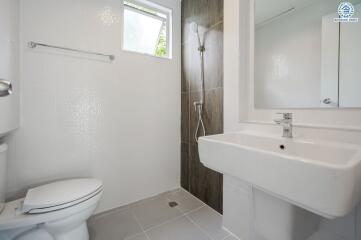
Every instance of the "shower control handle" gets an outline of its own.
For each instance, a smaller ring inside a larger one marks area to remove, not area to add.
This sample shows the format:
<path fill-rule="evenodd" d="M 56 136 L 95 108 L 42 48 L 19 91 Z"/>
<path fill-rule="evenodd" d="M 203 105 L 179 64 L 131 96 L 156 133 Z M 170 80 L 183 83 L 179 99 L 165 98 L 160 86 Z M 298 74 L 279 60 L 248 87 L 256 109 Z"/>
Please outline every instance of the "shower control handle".
<path fill-rule="evenodd" d="M 193 103 L 195 110 L 196 112 L 198 108 L 202 108 L 203 106 L 203 102 L 199 101 L 195 101 L 197 102 L 193 102 Z"/>
<path fill-rule="evenodd" d="M 0 79 L 0 97 L 4 97 L 10 95 L 12 92 L 12 84 L 10 82 L 3 79 Z"/>

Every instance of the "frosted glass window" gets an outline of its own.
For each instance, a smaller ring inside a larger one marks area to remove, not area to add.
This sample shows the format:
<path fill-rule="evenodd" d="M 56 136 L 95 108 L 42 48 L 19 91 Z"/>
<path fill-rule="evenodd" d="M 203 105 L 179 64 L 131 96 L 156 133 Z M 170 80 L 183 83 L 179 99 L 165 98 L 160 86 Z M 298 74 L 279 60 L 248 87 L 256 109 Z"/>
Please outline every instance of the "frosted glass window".
<path fill-rule="evenodd" d="M 162 57 L 169 57 L 169 25 L 170 15 L 165 11 L 159 11 L 154 7 L 148 7 L 143 4 L 138 4 L 135 2 L 124 1 L 124 21 L 123 44 L 123 49 L 125 50 L 147 54 Z"/>

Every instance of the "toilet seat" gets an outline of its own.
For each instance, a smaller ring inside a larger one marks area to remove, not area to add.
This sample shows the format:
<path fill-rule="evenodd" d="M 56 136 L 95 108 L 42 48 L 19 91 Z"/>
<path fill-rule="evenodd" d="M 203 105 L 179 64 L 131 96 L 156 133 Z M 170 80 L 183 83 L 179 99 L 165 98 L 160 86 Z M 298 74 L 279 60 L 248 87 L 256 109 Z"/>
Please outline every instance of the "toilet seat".
<path fill-rule="evenodd" d="M 6 203 L 3 211 L 0 215 L 0 231 L 10 229 L 20 228 L 47 222 L 55 221 L 61 219 L 65 219 L 82 211 L 96 205 L 100 199 L 102 194 L 102 182 L 97 180 L 93 182 L 93 188 L 89 187 L 90 194 L 85 191 L 81 192 L 86 195 L 84 196 L 73 194 L 67 195 L 66 197 L 62 197 L 62 204 L 52 205 L 55 201 L 48 201 L 42 202 L 43 198 L 41 197 L 36 201 L 32 201 L 36 198 L 25 198 Z M 27 199 L 28 206 L 43 206 L 42 209 L 31 208 L 34 213 L 24 213 L 24 204 Z M 74 180 L 68 180 L 65 185 L 69 186 L 74 183 L 73 187 L 71 188 L 74 192 L 78 192 L 75 183 L 80 183 L 78 178 Z M 91 182 L 96 179 L 81 179 L 85 182 Z M 67 200 L 75 199 L 75 200 L 68 202 L 63 199 L 69 199 Z M 43 185 L 49 187 L 52 185 Z M 38 189 L 46 189 L 40 187 Z M 39 210 L 39 214 L 35 212 Z M 80 198 L 73 198 L 77 196 Z M 63 181 L 56 183 L 62 183 Z M 71 192 L 70 188 L 68 192 Z M 90 189 L 96 189 L 93 191 Z"/>
<path fill-rule="evenodd" d="M 56 182 L 44 185 L 31 189 L 28 191 L 23 203 L 22 212 L 28 214 L 40 214 L 60 210 L 80 203 L 90 198 L 99 193 L 102 189 L 102 182 L 96 179 L 89 179 L 86 178 L 82 179 L 74 179 Z"/>

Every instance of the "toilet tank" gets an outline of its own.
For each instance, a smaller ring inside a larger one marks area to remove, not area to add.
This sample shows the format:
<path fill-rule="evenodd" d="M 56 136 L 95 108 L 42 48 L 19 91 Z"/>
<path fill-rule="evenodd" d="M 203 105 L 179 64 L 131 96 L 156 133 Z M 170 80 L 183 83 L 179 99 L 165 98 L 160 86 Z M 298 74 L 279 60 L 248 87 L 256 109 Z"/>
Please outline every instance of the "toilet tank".
<path fill-rule="evenodd" d="M 2 211 L 4 206 L 5 200 L 5 196 L 6 178 L 7 160 L 7 148 L 8 150 L 7 144 L 3 143 L 4 144 L 0 144 L 0 214 Z"/>

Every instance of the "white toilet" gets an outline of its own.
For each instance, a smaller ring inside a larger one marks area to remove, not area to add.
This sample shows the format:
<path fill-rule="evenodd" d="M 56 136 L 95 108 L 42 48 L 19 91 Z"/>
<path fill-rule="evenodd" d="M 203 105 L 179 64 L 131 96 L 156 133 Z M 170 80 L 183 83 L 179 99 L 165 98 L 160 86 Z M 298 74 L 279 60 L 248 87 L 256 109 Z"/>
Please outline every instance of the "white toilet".
<path fill-rule="evenodd" d="M 89 178 L 65 180 L 52 183 L 31 189 L 27 193 L 26 197 L 8 203 L 4 203 L 5 174 L 1 170 L 6 168 L 6 154 L 7 148 L 6 144 L 2 144 L 0 147 L 0 240 L 88 240 L 89 238 L 86 221 L 93 213 L 102 195 L 102 182 L 96 179 Z"/>

